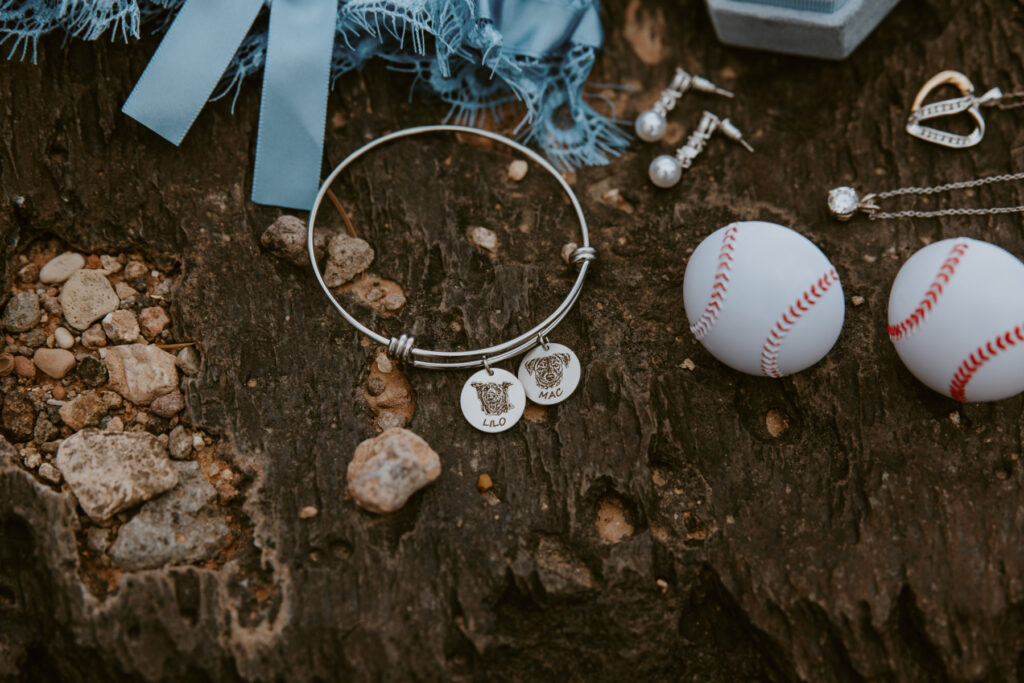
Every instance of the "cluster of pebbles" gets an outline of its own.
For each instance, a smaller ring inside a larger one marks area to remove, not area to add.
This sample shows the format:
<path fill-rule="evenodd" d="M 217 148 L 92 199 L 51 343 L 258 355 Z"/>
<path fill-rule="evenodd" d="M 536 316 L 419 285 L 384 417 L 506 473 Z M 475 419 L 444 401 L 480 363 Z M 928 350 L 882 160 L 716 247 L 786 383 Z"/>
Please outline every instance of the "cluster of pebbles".
<path fill-rule="evenodd" d="M 379 352 L 371 364 L 365 386 L 356 396 L 356 407 L 366 410 L 374 416 L 374 426 L 381 434 L 358 445 L 348 468 L 348 493 L 361 508 L 377 513 L 389 513 L 400 509 L 413 494 L 433 481 L 441 474 L 440 458 L 422 438 L 405 428 L 414 415 L 415 405 L 412 389 L 404 375 L 385 354 Z M 384 316 L 394 314 L 405 305 L 406 299 L 398 284 L 367 273 L 375 256 L 372 247 L 366 241 L 347 234 L 317 231 L 314 236 L 314 249 L 318 262 L 323 262 L 323 281 L 333 291 L 352 295 Z M 307 225 L 298 217 L 283 215 L 267 228 L 261 238 L 262 246 L 276 256 L 305 269 L 310 266 L 307 248 Z M 497 247 L 497 237 L 483 227 L 470 229 L 468 239 L 482 241 L 481 248 L 492 253 Z M 299 514 L 306 520 L 316 515 L 316 508 L 308 506 Z"/>
<path fill-rule="evenodd" d="M 340 294 L 350 294 L 385 317 L 396 314 L 406 303 L 406 298 L 398 284 L 367 272 L 376 256 L 369 242 L 342 232 L 334 233 L 318 228 L 314 235 L 314 250 L 319 264 L 323 262 L 322 275 L 325 284 L 334 292 Z M 307 243 L 307 224 L 295 216 L 283 215 L 273 222 L 261 235 L 261 244 L 275 256 L 301 267 L 310 267 Z"/>
<path fill-rule="evenodd" d="M 185 402 L 180 383 L 199 372 L 201 359 L 193 344 L 175 344 L 167 308 L 174 289 L 174 279 L 149 265 L 139 254 L 85 255 L 73 252 L 57 253 L 56 243 L 40 244 L 18 259 L 20 267 L 2 312 L 3 347 L 0 360 L 0 452 L 53 485 L 69 489 L 95 527 L 90 533 L 90 544 L 126 568 L 154 566 L 168 562 L 202 559 L 228 540 L 227 523 L 208 506 L 218 493 L 202 474 L 196 455 L 211 445 L 211 439 L 181 423 Z"/>

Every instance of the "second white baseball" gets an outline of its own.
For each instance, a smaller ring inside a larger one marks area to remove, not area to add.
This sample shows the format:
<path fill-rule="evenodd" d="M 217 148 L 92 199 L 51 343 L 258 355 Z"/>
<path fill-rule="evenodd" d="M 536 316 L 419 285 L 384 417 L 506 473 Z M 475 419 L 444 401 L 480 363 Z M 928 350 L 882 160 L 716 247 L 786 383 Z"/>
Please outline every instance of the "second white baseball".
<path fill-rule="evenodd" d="M 710 353 L 732 368 L 754 375 L 781 377 L 807 368 L 825 356 L 835 343 L 841 331 L 845 310 L 842 288 L 836 271 L 824 253 L 807 238 L 784 226 L 760 221 L 737 222 L 720 229 L 703 240 L 689 259 L 684 276 L 684 304 L 691 331 Z"/>
<path fill-rule="evenodd" d="M 900 358 L 913 375 L 934 390 L 960 401 L 990 401 L 1003 399 L 1024 391 L 1024 288 L 1024 263 L 1005 250 L 989 243 L 967 238 L 941 240 L 916 252 L 901 268 L 894 281 L 889 300 L 888 331 Z"/>

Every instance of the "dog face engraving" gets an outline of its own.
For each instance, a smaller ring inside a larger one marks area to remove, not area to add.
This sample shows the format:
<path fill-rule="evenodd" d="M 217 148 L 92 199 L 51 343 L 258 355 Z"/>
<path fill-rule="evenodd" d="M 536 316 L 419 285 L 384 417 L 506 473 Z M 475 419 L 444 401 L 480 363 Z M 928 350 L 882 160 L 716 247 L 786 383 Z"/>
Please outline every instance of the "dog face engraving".
<path fill-rule="evenodd" d="M 535 378 L 538 386 L 542 389 L 552 389 L 561 383 L 565 367 L 570 364 L 570 355 L 563 352 L 535 358 L 528 361 L 525 365 L 526 371 Z"/>
<path fill-rule="evenodd" d="M 507 382 L 473 382 L 472 386 L 476 389 L 484 414 L 497 416 L 509 413 L 514 407 L 511 403 L 508 396 L 508 390 L 512 383 Z"/>

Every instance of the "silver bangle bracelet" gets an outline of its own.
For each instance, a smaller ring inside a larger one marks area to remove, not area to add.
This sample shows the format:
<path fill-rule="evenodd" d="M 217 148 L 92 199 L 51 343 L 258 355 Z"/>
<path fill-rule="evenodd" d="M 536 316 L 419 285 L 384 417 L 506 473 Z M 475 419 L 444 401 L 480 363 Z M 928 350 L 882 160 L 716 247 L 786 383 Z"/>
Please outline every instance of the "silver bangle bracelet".
<path fill-rule="evenodd" d="M 334 307 L 349 324 L 374 341 L 386 347 L 389 357 L 413 367 L 436 370 L 485 368 L 467 381 L 463 394 L 463 411 L 467 410 L 466 389 L 473 387 L 479 393 L 482 385 L 494 385 L 507 392 L 509 388 L 497 382 L 473 382 L 477 375 L 485 373 L 490 380 L 498 373 L 516 378 L 506 371 L 491 368 L 492 364 L 523 354 L 540 345 L 548 355 L 531 352 L 520 369 L 519 378 L 536 379 L 532 388 L 528 380 L 524 389 L 530 399 L 543 404 L 561 401 L 571 393 L 579 379 L 579 362 L 569 348 L 547 342 L 547 335 L 564 319 L 579 297 L 591 262 L 596 258 L 596 250 L 590 245 L 587 222 L 577 196 L 552 164 L 531 149 L 500 134 L 464 126 L 443 124 L 414 127 L 399 130 L 375 139 L 349 154 L 330 174 L 321 186 L 310 213 L 307 234 L 307 248 L 317 282 Z M 568 197 L 580 223 L 581 243 L 571 254 L 569 261 L 580 268 L 574 283 L 565 299 L 551 314 L 536 326 L 513 339 L 487 348 L 464 351 L 439 351 L 416 347 L 414 337 L 406 334 L 390 338 L 378 333 L 361 323 L 344 308 L 326 285 L 316 259 L 314 244 L 314 234 L 318 213 L 332 183 L 350 165 L 371 150 L 398 139 L 435 132 L 451 132 L 475 135 L 501 143 L 515 150 L 544 169 L 554 177 Z M 518 420 L 518 414 L 510 423 L 508 410 L 498 419 L 496 411 L 499 401 L 493 401 L 487 406 L 482 393 L 479 397 L 482 420 L 502 421 L 502 425 L 481 425 L 481 419 L 473 420 L 468 413 L 466 418 L 482 431 L 504 431 Z M 556 374 L 560 380 L 565 380 L 565 386 L 554 387 L 552 383 Z M 520 416 L 524 406 L 520 405 L 517 410 Z M 535 354 L 540 360 L 530 363 Z M 535 378 L 534 373 L 547 373 Z"/>

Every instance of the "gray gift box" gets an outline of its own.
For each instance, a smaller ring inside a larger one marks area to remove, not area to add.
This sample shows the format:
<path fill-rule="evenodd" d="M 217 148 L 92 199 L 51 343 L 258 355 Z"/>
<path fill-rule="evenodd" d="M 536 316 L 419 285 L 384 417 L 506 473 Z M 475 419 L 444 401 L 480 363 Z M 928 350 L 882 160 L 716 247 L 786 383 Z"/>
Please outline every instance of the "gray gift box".
<path fill-rule="evenodd" d="M 840 60 L 848 56 L 900 0 L 707 0 L 707 4 L 716 33 L 720 41 L 730 45 L 798 55 Z"/>

